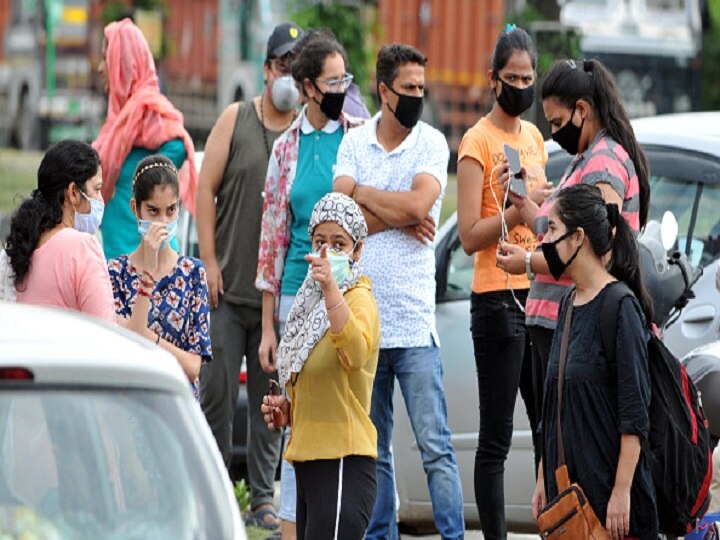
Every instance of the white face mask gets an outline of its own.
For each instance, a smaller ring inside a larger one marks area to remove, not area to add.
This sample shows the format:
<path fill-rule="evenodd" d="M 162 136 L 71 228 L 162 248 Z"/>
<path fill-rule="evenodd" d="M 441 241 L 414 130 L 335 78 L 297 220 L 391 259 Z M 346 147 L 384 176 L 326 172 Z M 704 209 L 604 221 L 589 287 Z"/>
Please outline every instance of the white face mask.
<path fill-rule="evenodd" d="M 277 110 L 281 112 L 288 112 L 297 106 L 299 98 L 299 92 L 292 76 L 286 75 L 275 79 L 272 83 L 271 94 L 272 103 Z"/>
<path fill-rule="evenodd" d="M 350 253 L 354 252 L 357 242 L 349 253 L 333 248 L 327 249 L 327 257 L 330 263 L 331 271 L 333 277 L 338 286 L 341 286 L 350 275 L 351 269 L 356 262 L 350 258 Z M 310 254 L 314 257 L 319 257 L 320 253 L 319 250 Z"/>
<path fill-rule="evenodd" d="M 86 214 L 79 213 L 76 208 L 74 219 L 74 228 L 80 232 L 95 234 L 100 227 L 102 220 L 105 206 L 104 203 L 97 199 L 93 198 L 89 198 L 86 194 L 81 191 L 81 195 L 90 202 L 90 212 Z"/>

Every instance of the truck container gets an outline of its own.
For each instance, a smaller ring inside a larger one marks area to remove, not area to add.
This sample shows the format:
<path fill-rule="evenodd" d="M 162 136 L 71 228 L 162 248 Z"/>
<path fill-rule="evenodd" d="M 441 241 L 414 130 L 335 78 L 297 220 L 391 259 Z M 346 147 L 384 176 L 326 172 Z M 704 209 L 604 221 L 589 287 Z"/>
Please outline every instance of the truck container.
<path fill-rule="evenodd" d="M 454 154 L 465 131 L 477 122 L 479 118 L 489 110 L 491 98 L 487 73 L 490 68 L 495 42 L 502 27 L 505 14 L 505 0 L 378 0 L 379 38 L 379 43 L 402 42 L 415 46 L 428 57 L 426 72 L 427 99 L 426 106 L 429 110 L 425 118 L 445 133 L 451 150 Z"/>
<path fill-rule="evenodd" d="M 582 35 L 581 46 L 585 58 L 597 58 L 604 62 L 613 73 L 623 96 L 624 102 L 630 116 L 650 116 L 658 114 L 699 110 L 700 106 L 702 42 L 702 13 L 700 0 L 573 0 L 560 3 L 560 22 L 565 26 L 577 28 Z"/>
<path fill-rule="evenodd" d="M 168 54 L 159 64 L 166 94 L 184 114 L 186 128 L 201 147 L 218 116 L 227 105 L 237 100 L 250 98 L 258 94 L 262 88 L 262 67 L 265 55 L 266 41 L 275 25 L 286 19 L 290 4 L 284 0 L 166 0 L 168 11 L 166 28 L 169 47 Z"/>

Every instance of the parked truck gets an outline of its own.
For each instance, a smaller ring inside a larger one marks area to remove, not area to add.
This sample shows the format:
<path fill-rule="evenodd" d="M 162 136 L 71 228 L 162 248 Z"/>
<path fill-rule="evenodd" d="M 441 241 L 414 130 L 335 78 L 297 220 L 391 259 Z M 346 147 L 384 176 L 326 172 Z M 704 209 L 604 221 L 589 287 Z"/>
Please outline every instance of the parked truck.
<path fill-rule="evenodd" d="M 582 36 L 581 48 L 586 58 L 600 58 L 614 74 L 630 116 L 651 116 L 657 114 L 700 110 L 703 0 L 559 0 L 561 24 L 578 29 Z"/>
<path fill-rule="evenodd" d="M 164 80 L 165 93 L 184 114 L 186 127 L 199 145 L 203 144 L 220 112 L 233 101 L 251 98 L 260 92 L 263 84 L 262 71 L 267 39 L 275 25 L 286 19 L 290 3 L 284 0 L 166 0 L 169 15 L 165 27 L 168 34 L 169 54 L 158 64 Z"/>
<path fill-rule="evenodd" d="M 94 25 L 90 0 L 0 0 L 0 97 L 0 144 L 13 143 L 24 149 L 37 147 L 61 138 L 70 136 L 91 141 L 97 131 L 102 119 L 104 103 L 102 96 L 92 90 L 92 56 Z"/>
<path fill-rule="evenodd" d="M 426 70 L 426 119 L 444 132 L 447 137 L 451 152 L 456 152 L 464 132 L 488 111 L 492 102 L 487 75 L 497 37 L 502 28 L 505 15 L 505 0 L 378 0 L 379 40 L 384 43 L 391 42 L 403 42 L 415 46 L 425 53 L 429 60 Z"/>

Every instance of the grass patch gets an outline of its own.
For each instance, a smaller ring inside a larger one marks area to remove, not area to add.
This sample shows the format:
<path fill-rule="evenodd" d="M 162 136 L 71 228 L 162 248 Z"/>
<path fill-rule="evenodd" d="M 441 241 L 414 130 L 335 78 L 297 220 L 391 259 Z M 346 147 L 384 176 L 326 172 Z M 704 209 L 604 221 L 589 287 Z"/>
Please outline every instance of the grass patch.
<path fill-rule="evenodd" d="M 29 196 L 32 190 L 36 187 L 37 179 L 37 170 L 43 155 L 41 152 L 23 152 L 16 150 L 0 148 L 0 213 L 10 213 L 18 206 L 22 199 Z"/>

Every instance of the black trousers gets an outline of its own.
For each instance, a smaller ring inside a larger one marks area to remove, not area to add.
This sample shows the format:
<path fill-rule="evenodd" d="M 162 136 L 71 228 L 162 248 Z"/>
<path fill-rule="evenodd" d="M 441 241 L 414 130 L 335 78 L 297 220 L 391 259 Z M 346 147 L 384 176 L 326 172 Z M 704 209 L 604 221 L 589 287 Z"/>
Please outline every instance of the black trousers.
<path fill-rule="evenodd" d="M 376 495 L 376 464 L 373 458 L 362 456 L 348 456 L 338 460 L 318 460 L 293 463 L 296 475 L 297 495 L 296 527 L 298 540 L 363 540 L 374 506 Z"/>
<path fill-rule="evenodd" d="M 544 388 L 547 369 L 554 332 L 554 330 L 536 326 L 529 326 L 528 328 L 532 345 L 532 376 L 533 394 L 535 402 L 535 409 L 540 418 L 543 408 Z M 537 433 L 534 431 L 535 452 L 536 456 L 535 470 L 536 474 L 541 454 L 542 445 Z"/>
<path fill-rule="evenodd" d="M 513 429 L 513 413 L 519 388 L 527 409 L 531 427 L 535 433 L 538 421 L 533 393 L 530 338 L 525 323 L 525 316 L 514 300 L 510 291 L 498 291 L 479 294 L 473 293 L 471 299 L 471 327 L 478 381 L 480 419 L 478 445 L 475 460 L 474 483 L 476 501 L 484 537 L 488 540 L 507 538 L 504 504 L 504 478 L 505 462 L 510 448 Z M 527 290 L 515 291 L 515 296 L 523 306 L 527 297 Z"/>

